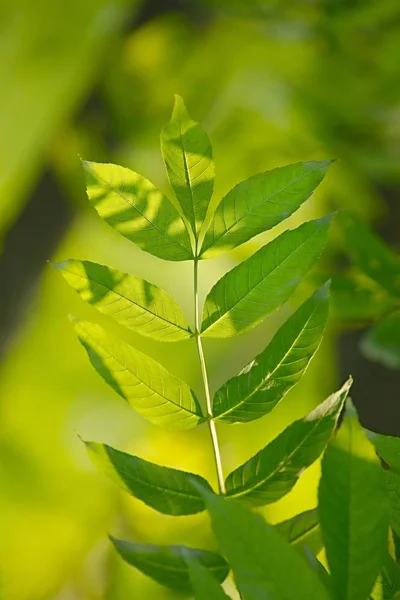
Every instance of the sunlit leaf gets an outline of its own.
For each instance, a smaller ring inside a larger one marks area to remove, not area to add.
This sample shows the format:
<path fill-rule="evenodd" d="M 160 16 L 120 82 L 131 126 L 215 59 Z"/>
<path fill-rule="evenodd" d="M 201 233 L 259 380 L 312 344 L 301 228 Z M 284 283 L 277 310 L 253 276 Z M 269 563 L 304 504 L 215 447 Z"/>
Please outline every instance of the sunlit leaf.
<path fill-rule="evenodd" d="M 138 457 L 122 452 L 104 444 L 89 442 L 85 442 L 89 454 L 95 465 L 120 487 L 133 496 L 159 512 L 173 516 L 195 514 L 204 510 L 204 502 L 196 487 L 193 486 L 192 481 L 196 481 L 204 487 L 211 489 L 207 481 L 203 478 L 197 475 L 151 463 Z"/>
<path fill-rule="evenodd" d="M 152 183 L 140 175 L 126 168 L 111 164 L 106 164 L 83 161 L 83 165 L 85 172 L 88 198 L 100 216 L 111 226 L 137 245 L 143 250 L 163 259 L 174 261 L 190 260 L 193 256 L 190 239 L 184 224 L 178 212 L 168 199 L 157 190 Z"/>
<path fill-rule="evenodd" d="M 218 539 L 222 552 L 229 562 L 234 574 L 236 582 L 245 600 L 264 600 L 268 599 L 291 600 L 328 600 L 329 596 L 318 577 L 308 566 L 304 560 L 280 535 L 273 526 L 267 524 L 261 516 L 252 512 L 234 501 L 203 491 L 207 509 L 211 515 L 212 527 Z"/>
<path fill-rule="evenodd" d="M 210 570 L 204 567 L 196 560 L 189 556 L 186 559 L 188 567 L 191 585 L 194 595 L 195 600 L 228 600 L 229 598 L 210 571 Z"/>
<path fill-rule="evenodd" d="M 144 544 L 132 543 L 127 541 L 110 538 L 116 549 L 125 562 L 136 568 L 162 585 L 178 591 L 190 593 L 192 589 L 187 559 L 189 557 L 198 562 L 212 573 L 217 582 L 223 583 L 229 572 L 229 566 L 224 558 L 218 554 L 209 551 L 189 548 L 182 546 L 156 546 Z"/>
<path fill-rule="evenodd" d="M 107 333 L 103 328 L 95 324 L 82 321 L 77 321 L 75 326 L 79 339 L 86 350 L 93 366 L 106 382 L 138 412 L 154 424 L 174 429 L 188 429 L 194 427 L 203 421 L 199 404 L 194 394 L 188 385 L 171 374 L 156 361 L 124 342 Z"/>
<path fill-rule="evenodd" d="M 323 547 L 318 516 L 317 509 L 313 509 L 301 513 L 293 517 L 275 525 L 276 528 L 282 537 L 294 547 L 302 552 L 307 548 L 315 555 L 319 553 Z"/>
<path fill-rule="evenodd" d="M 169 180 L 184 213 L 192 226 L 194 231 L 198 232 L 205 217 L 213 191 L 214 175 L 214 164 L 211 145 L 208 137 L 199 124 L 191 120 L 187 112 L 181 97 L 176 96 L 171 121 L 163 128 L 161 136 L 161 148 Z"/>
<path fill-rule="evenodd" d="M 332 161 L 315 161 L 293 164 L 274 169 L 251 177 L 235 186 L 220 202 L 204 238 L 201 256 L 207 258 L 222 251 L 229 250 L 247 241 L 256 235 L 268 230 L 287 218 L 305 202 L 323 179 Z"/>
<path fill-rule="evenodd" d="M 331 216 L 308 222 L 293 230 L 286 231 L 222 277 L 214 286 L 207 296 L 203 313 L 202 335 L 209 337 L 228 337 L 247 330 L 259 323 L 268 315 L 288 300 L 304 276 L 319 257 L 326 242 Z"/>
<path fill-rule="evenodd" d="M 290 425 L 268 445 L 245 463 L 229 474 L 226 480 L 226 486 L 227 496 L 240 499 L 253 506 L 260 506 L 274 502 L 290 492 L 305 469 L 311 465 L 323 452 L 336 426 L 338 417 L 348 394 L 352 382 L 350 378 L 340 390 L 332 395 L 304 418 L 296 421 Z"/>
<path fill-rule="evenodd" d="M 361 348 L 364 354 L 370 359 L 381 363 L 387 367 L 395 369 L 400 369 L 400 312 L 394 312 L 371 327 L 362 339 Z"/>
<path fill-rule="evenodd" d="M 374 449 L 354 414 L 345 418 L 337 434 L 328 447 L 322 462 L 322 476 L 319 489 L 319 512 L 322 536 L 332 579 L 332 587 L 336 600 L 365 600 L 369 595 L 383 565 L 388 545 L 388 505 L 383 473 Z"/>
<path fill-rule="evenodd" d="M 192 334 L 189 329 L 187 322 L 180 307 L 174 299 L 162 289 L 147 281 L 102 265 L 87 261 L 69 260 L 56 265 L 71 287 L 75 289 L 83 299 L 103 313 L 111 317 L 121 324 L 143 335 L 162 341 L 177 341 L 190 338 Z"/>
<path fill-rule="evenodd" d="M 392 436 L 388 436 L 370 432 L 369 435 L 379 455 L 390 468 L 400 475 L 400 438 Z"/>
<path fill-rule="evenodd" d="M 318 348 L 321 341 L 328 314 L 329 292 L 328 286 L 325 285 L 303 304 L 285 323 L 278 331 L 264 351 L 254 359 L 235 377 L 226 382 L 216 393 L 213 399 L 213 415 L 215 419 L 231 423 L 238 422 L 247 422 L 259 418 L 268 413 L 301 378 Z"/>
<path fill-rule="evenodd" d="M 390 504 L 390 524 L 394 531 L 400 536 L 400 473 L 390 470 L 384 470 L 384 475 L 386 487 Z"/>
<path fill-rule="evenodd" d="M 389 554 L 387 554 L 380 574 L 371 594 L 371 600 L 395 600 L 400 598 L 400 567 Z"/>
<path fill-rule="evenodd" d="M 396 297 L 400 297 L 400 256 L 397 255 L 359 219 L 353 215 L 344 212 L 340 213 L 339 220 L 341 227 L 345 245 L 352 259 L 360 269 L 370 277 L 376 281 L 390 293 Z"/>

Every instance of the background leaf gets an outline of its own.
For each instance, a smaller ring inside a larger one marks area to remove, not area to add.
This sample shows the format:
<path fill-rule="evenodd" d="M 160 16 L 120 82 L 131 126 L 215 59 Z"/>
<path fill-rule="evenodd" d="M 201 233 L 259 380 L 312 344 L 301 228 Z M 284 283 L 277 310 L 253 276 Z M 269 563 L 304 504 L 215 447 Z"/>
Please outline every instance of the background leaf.
<path fill-rule="evenodd" d="M 264 600 L 271 598 L 283 600 L 328 600 L 329 596 L 318 577 L 298 554 L 279 534 L 274 527 L 267 524 L 261 516 L 252 512 L 235 502 L 203 491 L 207 508 L 211 516 L 212 526 L 220 544 L 221 550 L 228 560 L 234 574 L 238 587 L 246 600 Z"/>
<path fill-rule="evenodd" d="M 305 547 L 309 549 L 314 555 L 318 554 L 321 550 L 323 546 L 321 535 L 317 509 L 311 509 L 275 525 L 276 529 L 282 537 L 296 549 L 303 553 Z"/>
<path fill-rule="evenodd" d="M 188 385 L 171 374 L 158 363 L 148 356 L 140 352 L 128 344 L 107 333 L 103 328 L 93 323 L 78 321 L 75 326 L 80 341 L 86 350 L 93 366 L 106 382 L 138 412 L 154 424 L 174 429 L 188 429 L 194 427 L 204 420 L 199 404 L 194 394 Z"/>
<path fill-rule="evenodd" d="M 367 438 L 355 414 L 345 418 L 337 434 L 328 447 L 322 462 L 322 475 L 319 490 L 319 511 L 322 535 L 332 578 L 332 588 L 337 600 L 365 600 L 369 595 L 383 565 L 388 546 L 388 503 L 384 483 L 383 473 L 373 447 Z"/>
<path fill-rule="evenodd" d="M 260 506 L 277 501 L 291 490 L 304 470 L 314 462 L 324 450 L 335 428 L 339 415 L 349 391 L 352 382 L 350 378 L 340 390 L 332 395 L 304 418 L 294 422 L 263 449 L 245 463 L 229 474 L 226 480 L 226 491 L 228 497 L 239 498 L 243 501 L 254 506 Z"/>
<path fill-rule="evenodd" d="M 377 323 L 370 328 L 362 339 L 361 348 L 363 352 L 370 360 L 374 360 L 381 363 L 387 367 L 395 369 L 400 369 L 400 313 L 398 310 Z"/>
<path fill-rule="evenodd" d="M 231 423 L 238 422 L 247 422 L 261 417 L 271 411 L 290 389 L 300 380 L 321 342 L 328 314 L 329 292 L 328 286 L 325 285 L 303 304 L 284 324 L 278 331 L 264 351 L 256 357 L 235 377 L 226 382 L 215 394 L 213 400 L 213 419 Z"/>
<path fill-rule="evenodd" d="M 184 224 L 178 212 L 168 199 L 157 190 L 152 183 L 140 175 L 126 168 L 115 165 L 82 161 L 85 172 L 88 198 L 100 216 L 110 225 L 143 250 L 163 259 L 174 261 L 190 260 L 193 256 L 190 239 Z"/>
<path fill-rule="evenodd" d="M 238 184 L 223 198 L 219 204 L 204 238 L 201 254 L 202 258 L 208 258 L 220 252 L 232 249 L 247 241 L 256 235 L 268 230 L 287 218 L 305 202 L 323 179 L 332 161 L 312 161 L 288 165 L 258 174 Z"/>
<path fill-rule="evenodd" d="M 111 541 L 124 561 L 133 566 L 159 583 L 174 590 L 191 593 L 192 590 L 187 562 L 187 556 L 197 561 L 205 568 L 210 571 L 218 582 L 222 583 L 228 575 L 230 569 L 225 559 L 221 556 L 213 552 L 179 546 L 157 546 L 133 543 L 111 537 Z"/>
<path fill-rule="evenodd" d="M 188 567 L 191 585 L 194 595 L 195 600 L 226 600 L 229 598 L 212 574 L 197 561 L 192 559 L 189 554 L 186 560 Z"/>
<path fill-rule="evenodd" d="M 268 315 L 288 300 L 304 276 L 319 257 L 325 244 L 331 219 L 331 215 L 318 220 L 310 221 L 293 230 L 286 231 L 222 277 L 214 286 L 207 296 L 203 313 L 202 335 L 206 337 L 228 337 L 246 331 L 260 322 Z"/>
<path fill-rule="evenodd" d="M 192 334 L 189 329 L 186 319 L 179 305 L 170 295 L 157 286 L 147 281 L 111 268 L 88 261 L 69 260 L 56 265 L 70 286 L 78 292 L 82 299 L 92 305 L 104 314 L 111 317 L 119 323 L 143 335 L 162 341 L 178 341 L 190 338 Z"/>
<path fill-rule="evenodd" d="M 214 164 L 211 145 L 208 137 L 199 124 L 191 120 L 180 96 L 175 96 L 175 104 L 170 122 L 163 128 L 161 136 L 161 148 L 169 180 L 183 211 L 194 231 L 198 232 L 204 220 L 213 191 L 214 175 Z"/>
<path fill-rule="evenodd" d="M 211 489 L 207 481 L 198 475 L 157 465 L 140 458 L 115 449 L 107 445 L 93 442 L 85 442 L 89 455 L 96 466 L 110 478 L 127 492 L 147 505 L 161 513 L 175 516 L 196 514 L 204 510 L 204 502 L 196 487 L 193 486 L 192 481 L 196 481 L 207 489 Z"/>
<path fill-rule="evenodd" d="M 371 600 L 394 600 L 400 598 L 400 569 L 398 565 L 388 553 L 387 553 L 382 570 L 374 587 L 371 596 Z"/>
<path fill-rule="evenodd" d="M 345 245 L 352 259 L 361 270 L 377 282 L 391 294 L 396 297 L 400 297 L 400 257 L 397 255 L 357 217 L 349 213 L 341 212 L 339 216 L 339 221 Z"/>

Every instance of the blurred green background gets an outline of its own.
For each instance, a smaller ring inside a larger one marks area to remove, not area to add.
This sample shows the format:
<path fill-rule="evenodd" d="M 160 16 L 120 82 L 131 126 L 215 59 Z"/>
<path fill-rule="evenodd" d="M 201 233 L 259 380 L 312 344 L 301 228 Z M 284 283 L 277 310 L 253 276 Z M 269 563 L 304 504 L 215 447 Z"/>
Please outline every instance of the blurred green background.
<path fill-rule="evenodd" d="M 215 196 L 220 197 L 239 181 L 257 172 L 300 160 L 339 158 L 315 196 L 290 221 L 290 225 L 335 209 L 352 210 L 371 223 L 395 250 L 400 248 L 400 6 L 398 0 L 213 0 L 35 0 L 0 1 L 0 69 L 3 84 L 0 99 L 0 360 L 0 595 L 5 600 L 124 600 L 128 598 L 170 599 L 176 597 L 124 564 L 109 547 L 107 532 L 150 543 L 184 543 L 212 548 L 214 544 L 205 516 L 172 518 L 158 514 L 116 489 L 93 469 L 78 437 L 105 442 L 159 463 L 201 473 L 216 483 L 207 428 L 176 433 L 156 429 L 130 410 L 92 370 L 69 325 L 68 313 L 111 324 L 81 302 L 46 262 L 50 260 L 89 259 L 145 277 L 173 294 L 192 318 L 191 264 L 163 262 L 139 250 L 103 223 L 88 206 L 78 156 L 125 165 L 143 174 L 169 194 L 159 148 L 159 132 L 170 116 L 174 93 L 181 93 L 193 118 L 201 122 L 211 137 L 217 167 Z M 226 473 L 261 448 L 289 422 L 307 412 L 338 386 L 350 371 L 356 375 L 355 398 L 366 426 L 380 428 L 400 422 L 398 375 L 366 361 L 358 350 L 359 327 L 364 324 L 347 290 L 334 296 L 331 326 L 316 359 L 303 380 L 268 417 L 245 426 L 219 426 Z M 212 388 L 216 388 L 264 347 L 278 325 L 321 279 L 348 267 L 337 225 L 324 258 L 288 306 L 242 338 L 205 343 Z M 119 334 L 164 364 L 201 393 L 201 381 L 193 341 L 167 346 L 118 330 Z M 315 505 L 319 467 L 315 464 L 286 498 L 263 511 L 274 522 Z M 271 237 L 264 235 L 230 254 L 201 264 L 202 297 L 220 276 Z M 384 301 L 372 287 L 370 308 Z M 370 385 L 372 376 L 379 396 Z"/>

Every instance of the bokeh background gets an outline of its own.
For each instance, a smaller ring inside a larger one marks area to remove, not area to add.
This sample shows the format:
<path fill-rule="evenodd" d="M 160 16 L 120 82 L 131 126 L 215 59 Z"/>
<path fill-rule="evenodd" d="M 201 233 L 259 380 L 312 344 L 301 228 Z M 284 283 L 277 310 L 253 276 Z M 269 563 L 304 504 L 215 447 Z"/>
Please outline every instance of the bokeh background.
<path fill-rule="evenodd" d="M 78 437 L 107 443 L 152 461 L 201 473 L 216 483 L 207 428 L 175 434 L 157 429 L 132 412 L 92 370 L 66 316 L 71 313 L 113 326 L 80 300 L 46 261 L 70 258 L 89 259 L 145 277 L 173 294 L 192 318 L 191 265 L 161 261 L 140 251 L 102 222 L 88 206 L 78 157 L 123 164 L 143 174 L 169 194 L 159 149 L 159 132 L 170 116 L 174 93 L 181 93 L 194 120 L 200 120 L 212 139 L 217 168 L 215 196 L 220 197 L 239 181 L 257 172 L 300 160 L 338 158 L 321 187 L 285 227 L 333 210 L 351 210 L 370 223 L 394 250 L 400 250 L 400 6 L 398 0 L 68 0 L 0 0 L 0 247 L 0 595 L 3 600 L 82 600 L 171 599 L 176 597 L 121 562 L 110 547 L 106 532 L 149 543 L 181 543 L 214 548 L 206 517 L 163 517 L 118 490 L 93 469 Z M 353 395 L 364 424 L 371 429 L 400 433 L 400 372 L 364 358 L 358 343 L 366 326 L 397 305 L 373 283 L 354 271 L 342 243 L 340 227 L 335 225 L 323 260 L 285 308 L 239 339 L 211 340 L 205 345 L 212 386 L 214 390 L 264 347 L 279 324 L 324 279 L 333 274 L 333 299 L 330 325 L 324 343 L 304 379 L 269 416 L 248 425 L 219 427 L 226 472 L 261 448 L 292 420 L 301 416 L 332 392 L 352 372 L 356 379 Z M 115 327 L 119 335 L 157 359 L 201 393 L 200 375 L 192 341 L 171 345 L 148 341 Z M 273 522 L 316 505 L 317 464 L 306 473 L 292 493 L 263 512 Z M 235 251 L 201 265 L 201 295 L 223 274 L 278 232 L 278 228 Z"/>

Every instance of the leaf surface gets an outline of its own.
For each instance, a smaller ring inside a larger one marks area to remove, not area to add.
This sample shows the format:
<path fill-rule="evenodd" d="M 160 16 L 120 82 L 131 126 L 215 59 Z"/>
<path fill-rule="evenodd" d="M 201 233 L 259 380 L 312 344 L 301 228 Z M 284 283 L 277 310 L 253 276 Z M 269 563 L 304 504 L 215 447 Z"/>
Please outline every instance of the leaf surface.
<path fill-rule="evenodd" d="M 329 294 L 328 285 L 321 288 L 298 309 L 284 324 L 278 331 L 263 352 L 257 356 L 236 376 L 227 381 L 216 393 L 213 399 L 213 415 L 215 420 L 231 423 L 252 421 L 269 413 L 284 396 L 302 377 L 321 342 L 328 314 Z"/>
<path fill-rule="evenodd" d="M 99 215 L 111 226 L 143 250 L 163 259 L 174 261 L 191 260 L 193 256 L 190 239 L 183 221 L 178 212 L 168 199 L 159 192 L 152 183 L 140 175 L 126 168 L 115 165 L 82 161 L 85 172 L 88 198 Z"/>
<path fill-rule="evenodd" d="M 214 162 L 212 156 L 212 150 L 209 138 L 200 125 L 191 120 L 181 97 L 176 96 L 171 120 L 163 129 L 161 135 L 161 148 L 169 180 L 174 191 L 175 195 L 181 206 L 184 214 L 195 232 L 199 231 L 204 220 L 213 191 L 214 177 Z"/>
<path fill-rule="evenodd" d="M 355 414 L 346 418 L 328 447 L 322 462 L 322 475 L 319 490 L 319 512 L 322 535 L 325 547 L 332 580 L 332 589 L 337 600 L 364 600 L 368 597 L 383 565 L 388 545 L 388 505 L 382 470 L 372 444 L 368 440 Z"/>
<path fill-rule="evenodd" d="M 201 257 L 208 258 L 223 251 L 231 250 L 255 236 L 270 229 L 290 216 L 308 199 L 324 177 L 332 161 L 313 161 L 293 164 L 274 169 L 251 177 L 235 186 L 220 202 L 204 238 Z"/>
<path fill-rule="evenodd" d="M 77 321 L 75 327 L 80 341 L 86 350 L 93 366 L 106 382 L 138 412 L 154 424 L 174 429 L 188 429 L 194 427 L 204 420 L 198 400 L 188 385 L 171 374 L 161 365 L 151 358 L 111 335 L 98 325 L 83 321 Z"/>
<path fill-rule="evenodd" d="M 116 539 L 111 537 L 111 540 L 120 556 L 130 565 L 135 567 L 143 573 L 156 581 L 160 584 L 177 591 L 190 593 L 192 589 L 187 561 L 188 557 L 199 562 L 205 568 L 211 572 L 217 581 L 221 583 L 225 580 L 230 569 L 225 559 L 218 554 L 209 551 L 189 548 L 182 546 L 157 546 L 134 543 Z"/>
<path fill-rule="evenodd" d="M 303 552 L 306 547 L 315 555 L 319 553 L 323 547 L 318 516 L 317 509 L 311 509 L 275 525 L 276 529 L 283 538 L 295 548 Z"/>
<path fill-rule="evenodd" d="M 395 600 L 400 598 L 400 569 L 398 565 L 388 553 L 386 556 L 383 567 L 376 583 L 374 586 L 371 596 L 371 600 Z"/>
<path fill-rule="evenodd" d="M 207 508 L 211 516 L 212 526 L 218 539 L 222 552 L 227 559 L 233 571 L 237 584 L 245 600 L 264 600 L 268 599 L 285 600 L 328 600 L 329 596 L 318 577 L 308 566 L 302 557 L 282 538 L 278 532 L 259 515 L 252 512 L 234 501 L 203 491 Z"/>
<path fill-rule="evenodd" d="M 162 341 L 177 341 L 189 339 L 192 335 L 184 315 L 180 307 L 172 297 L 162 289 L 147 281 L 120 271 L 88 261 L 70 260 L 55 265 L 69 284 L 81 297 L 85 301 L 93 306 L 101 312 L 128 328 L 148 337 Z"/>
<path fill-rule="evenodd" d="M 229 598 L 210 571 L 204 567 L 197 561 L 192 558 L 188 557 L 186 561 L 188 566 L 191 585 L 194 595 L 195 600 L 228 600 Z"/>
<path fill-rule="evenodd" d="M 389 368 L 396 369 L 400 369 L 400 311 L 396 311 L 375 324 L 367 331 L 362 340 L 361 344 L 361 348 L 365 356 L 370 359 L 378 362 Z"/>
<path fill-rule="evenodd" d="M 127 492 L 147 505 L 161 513 L 174 516 L 195 514 L 205 510 L 204 502 L 196 487 L 193 486 L 193 480 L 206 488 L 211 489 L 207 481 L 200 476 L 175 469 L 157 465 L 140 458 L 115 449 L 107 445 L 93 442 L 85 442 L 90 457 L 95 465 L 113 481 Z"/>
<path fill-rule="evenodd" d="M 239 498 L 243 501 L 253 506 L 260 506 L 274 502 L 286 495 L 295 485 L 305 468 L 309 467 L 323 452 L 336 426 L 339 415 L 349 391 L 352 382 L 350 378 L 340 390 L 332 395 L 304 418 L 296 421 L 289 426 L 268 445 L 245 463 L 229 474 L 226 480 L 226 491 L 228 497 Z"/>
<path fill-rule="evenodd" d="M 391 250 L 371 229 L 355 216 L 349 213 L 342 212 L 339 216 L 339 220 L 345 245 L 352 259 L 361 270 L 370 277 L 377 282 L 391 294 L 395 297 L 400 297 L 400 257 Z"/>
<path fill-rule="evenodd" d="M 263 247 L 249 258 L 232 269 L 217 282 L 207 296 L 203 312 L 202 337 L 228 337 L 245 331 L 259 323 L 268 315 L 288 300 L 304 276 L 320 256 L 327 237 L 331 216 L 305 223 L 296 229 L 285 232 Z"/>

